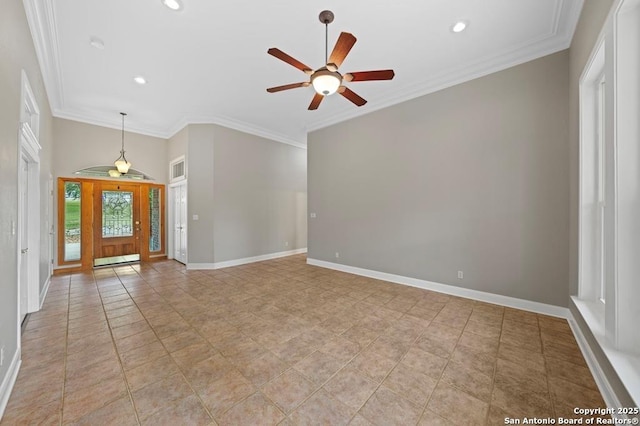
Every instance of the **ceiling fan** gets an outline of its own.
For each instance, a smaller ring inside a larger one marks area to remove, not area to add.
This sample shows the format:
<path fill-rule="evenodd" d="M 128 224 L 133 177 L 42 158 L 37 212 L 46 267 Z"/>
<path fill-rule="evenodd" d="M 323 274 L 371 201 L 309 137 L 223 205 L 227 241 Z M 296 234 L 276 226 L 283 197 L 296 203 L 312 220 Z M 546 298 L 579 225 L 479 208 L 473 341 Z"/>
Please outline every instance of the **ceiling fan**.
<path fill-rule="evenodd" d="M 341 33 L 330 56 L 328 56 L 328 24 L 334 21 L 334 14 L 328 10 L 320 12 L 319 21 L 325 25 L 325 61 L 326 65 L 314 71 L 308 66 L 276 48 L 269 48 L 267 53 L 289 64 L 310 76 L 310 81 L 289 84 L 268 88 L 267 92 L 272 93 L 302 87 L 312 86 L 316 92 L 308 108 L 310 110 L 316 110 L 325 97 L 337 92 L 359 107 L 364 105 L 367 101 L 345 86 L 342 82 L 352 82 L 382 80 L 392 80 L 395 74 L 392 69 L 354 72 L 339 74 L 338 69 L 357 40 L 352 34 L 345 32 Z"/>

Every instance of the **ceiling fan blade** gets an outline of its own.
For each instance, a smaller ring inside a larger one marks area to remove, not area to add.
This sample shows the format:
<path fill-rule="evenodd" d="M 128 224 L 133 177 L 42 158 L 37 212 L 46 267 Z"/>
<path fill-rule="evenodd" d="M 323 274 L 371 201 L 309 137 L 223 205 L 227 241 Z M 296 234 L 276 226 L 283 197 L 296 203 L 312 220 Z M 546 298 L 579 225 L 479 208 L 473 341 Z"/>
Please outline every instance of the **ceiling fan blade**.
<path fill-rule="evenodd" d="M 323 95 L 316 93 L 313 98 L 308 108 L 308 110 L 316 110 L 319 106 L 321 102 L 324 98 L 324 95 Z"/>
<path fill-rule="evenodd" d="M 276 48 L 269 48 L 267 53 L 283 61 L 308 74 L 312 74 L 313 70 L 308 66 L 304 64 L 292 57 L 287 54 Z"/>
<path fill-rule="evenodd" d="M 339 37 L 333 50 L 330 56 L 328 61 L 328 65 L 336 68 L 331 71 L 335 71 L 342 63 L 355 43 L 357 39 L 350 33 L 342 32 Z"/>
<path fill-rule="evenodd" d="M 311 84 L 308 82 L 302 82 L 298 83 L 294 83 L 275 87 L 267 88 L 267 92 L 271 93 L 302 87 L 307 87 Z"/>
<path fill-rule="evenodd" d="M 351 81 L 355 82 L 360 81 L 385 80 L 390 80 L 394 78 L 395 74 L 393 70 L 389 69 L 387 70 L 364 71 L 358 72 L 353 72 L 347 73 L 342 77 L 346 81 Z"/>
<path fill-rule="evenodd" d="M 348 88 L 344 86 L 341 86 L 340 90 L 338 91 L 341 95 L 349 100 L 356 105 L 360 107 L 367 103 L 367 101 Z"/>

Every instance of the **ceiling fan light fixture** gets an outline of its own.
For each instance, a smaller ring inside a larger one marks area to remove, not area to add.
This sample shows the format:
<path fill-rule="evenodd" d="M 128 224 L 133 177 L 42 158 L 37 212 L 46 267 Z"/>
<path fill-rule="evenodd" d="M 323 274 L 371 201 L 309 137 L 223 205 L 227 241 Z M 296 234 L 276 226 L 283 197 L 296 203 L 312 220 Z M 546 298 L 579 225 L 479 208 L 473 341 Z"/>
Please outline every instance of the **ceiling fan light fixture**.
<path fill-rule="evenodd" d="M 315 91 L 319 94 L 324 96 L 328 96 L 335 93 L 341 85 L 342 79 L 341 75 L 337 72 L 333 72 L 326 69 L 320 69 L 314 73 L 311 77 L 311 82 Z"/>
<path fill-rule="evenodd" d="M 182 9 L 182 5 L 180 1 L 178 0 L 162 0 L 162 3 L 168 8 L 174 11 L 178 11 L 178 10 Z"/>

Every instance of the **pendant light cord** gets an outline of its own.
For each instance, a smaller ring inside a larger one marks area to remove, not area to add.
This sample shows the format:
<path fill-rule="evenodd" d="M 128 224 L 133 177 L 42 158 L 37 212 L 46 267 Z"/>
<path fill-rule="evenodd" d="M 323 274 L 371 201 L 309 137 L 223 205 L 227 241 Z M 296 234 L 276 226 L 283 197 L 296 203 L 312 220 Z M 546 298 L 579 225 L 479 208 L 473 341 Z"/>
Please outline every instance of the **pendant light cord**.
<path fill-rule="evenodd" d="M 123 155 L 124 153 L 124 120 L 126 115 L 127 114 L 122 112 L 120 113 L 122 116 L 122 145 L 121 149 Z"/>

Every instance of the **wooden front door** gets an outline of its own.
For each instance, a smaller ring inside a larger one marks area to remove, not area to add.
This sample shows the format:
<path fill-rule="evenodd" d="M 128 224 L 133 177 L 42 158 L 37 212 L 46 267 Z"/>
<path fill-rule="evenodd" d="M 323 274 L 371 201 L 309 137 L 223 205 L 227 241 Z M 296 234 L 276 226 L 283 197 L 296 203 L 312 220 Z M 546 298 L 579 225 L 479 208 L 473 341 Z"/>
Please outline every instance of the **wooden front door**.
<path fill-rule="evenodd" d="M 94 219 L 93 223 L 94 253 L 94 260 L 103 258 L 129 255 L 140 254 L 140 185 L 134 184 L 106 182 L 94 183 Z"/>

